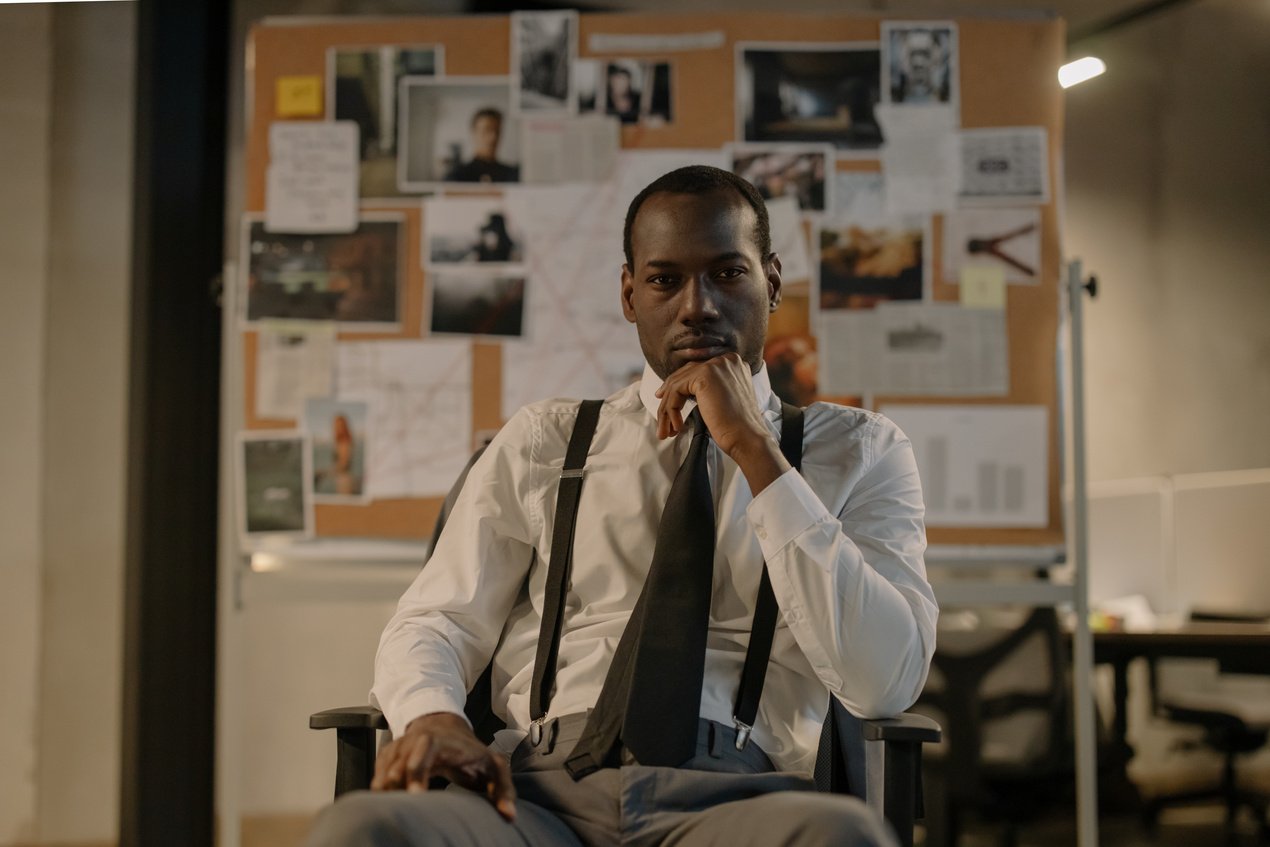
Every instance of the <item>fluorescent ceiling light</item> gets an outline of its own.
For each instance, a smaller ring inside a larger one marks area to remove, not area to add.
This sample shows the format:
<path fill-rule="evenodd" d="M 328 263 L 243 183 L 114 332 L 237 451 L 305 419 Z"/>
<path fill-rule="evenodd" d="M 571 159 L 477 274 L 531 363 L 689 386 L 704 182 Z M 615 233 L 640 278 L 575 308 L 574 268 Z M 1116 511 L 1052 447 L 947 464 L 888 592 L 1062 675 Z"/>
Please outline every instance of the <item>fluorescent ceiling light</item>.
<path fill-rule="evenodd" d="M 1058 77 L 1061 87 L 1068 88 L 1104 73 L 1106 69 L 1105 63 L 1100 59 L 1093 57 L 1085 57 L 1061 66 L 1058 72 Z"/>

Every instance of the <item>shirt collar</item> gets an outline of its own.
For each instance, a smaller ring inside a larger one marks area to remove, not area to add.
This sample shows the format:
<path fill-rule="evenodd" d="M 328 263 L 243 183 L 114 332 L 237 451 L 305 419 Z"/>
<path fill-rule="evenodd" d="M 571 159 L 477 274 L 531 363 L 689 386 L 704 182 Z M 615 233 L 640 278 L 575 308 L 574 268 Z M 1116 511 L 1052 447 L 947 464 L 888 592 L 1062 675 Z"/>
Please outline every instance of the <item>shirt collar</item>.
<path fill-rule="evenodd" d="M 655 419 L 661 400 L 656 396 L 656 392 L 664 382 L 646 362 L 640 384 L 639 395 L 644 406 Z M 773 407 L 774 395 L 772 391 L 766 366 L 764 362 L 756 374 L 751 375 L 757 408 L 765 412 L 770 412 Z M 696 406 L 695 400 L 689 398 L 682 411 L 683 417 L 686 418 Z"/>

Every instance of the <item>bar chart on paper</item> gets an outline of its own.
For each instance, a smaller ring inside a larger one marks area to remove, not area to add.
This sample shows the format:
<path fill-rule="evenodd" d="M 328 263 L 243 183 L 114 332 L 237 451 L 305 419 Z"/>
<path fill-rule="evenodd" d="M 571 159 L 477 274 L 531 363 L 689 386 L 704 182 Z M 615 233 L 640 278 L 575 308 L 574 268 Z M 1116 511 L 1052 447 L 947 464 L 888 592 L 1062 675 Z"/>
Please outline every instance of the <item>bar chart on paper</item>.
<path fill-rule="evenodd" d="M 1003 406 L 887 405 L 882 411 L 905 431 L 912 443 L 922 482 L 927 526 L 970 527 L 1044 527 L 1048 521 L 1046 444 L 1047 434 L 1046 408 L 1039 406 Z"/>

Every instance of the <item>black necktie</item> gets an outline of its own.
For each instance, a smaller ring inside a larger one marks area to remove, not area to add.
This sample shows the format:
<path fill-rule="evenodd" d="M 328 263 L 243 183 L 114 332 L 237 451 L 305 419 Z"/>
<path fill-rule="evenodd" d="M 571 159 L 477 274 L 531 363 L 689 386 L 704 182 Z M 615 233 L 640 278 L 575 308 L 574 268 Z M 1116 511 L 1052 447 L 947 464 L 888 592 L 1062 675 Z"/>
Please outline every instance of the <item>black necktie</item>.
<path fill-rule="evenodd" d="M 576 780 L 601 767 L 616 765 L 619 739 L 641 765 L 678 766 L 695 754 L 711 594 L 715 535 L 715 515 L 707 465 L 709 434 L 695 409 L 686 422 L 692 426 L 692 441 L 687 457 L 676 475 L 663 511 L 648 576 L 618 645 L 596 705 L 566 767 Z"/>

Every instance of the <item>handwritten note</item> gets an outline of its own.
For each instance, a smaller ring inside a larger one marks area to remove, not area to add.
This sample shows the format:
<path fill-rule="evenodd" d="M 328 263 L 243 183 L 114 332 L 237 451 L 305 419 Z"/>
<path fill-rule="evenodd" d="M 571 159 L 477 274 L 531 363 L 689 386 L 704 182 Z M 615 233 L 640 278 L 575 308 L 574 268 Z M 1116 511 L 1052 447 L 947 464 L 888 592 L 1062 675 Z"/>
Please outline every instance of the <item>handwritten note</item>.
<path fill-rule="evenodd" d="M 323 116 L 322 80 L 320 76 L 307 75 L 305 76 L 283 76 L 276 79 L 276 116 L 285 118 L 318 117 Z"/>
<path fill-rule="evenodd" d="M 335 233 L 352 232 L 357 227 L 358 197 L 358 127 L 354 121 L 333 122 L 274 122 L 270 128 L 270 164 L 267 170 L 265 230 L 271 232 L 314 233 Z"/>
<path fill-rule="evenodd" d="M 1000 265 L 968 264 L 961 268 L 959 281 L 960 285 L 960 301 L 962 305 L 971 308 L 1004 309 L 1006 304 L 1006 279 L 1004 270 Z"/>

